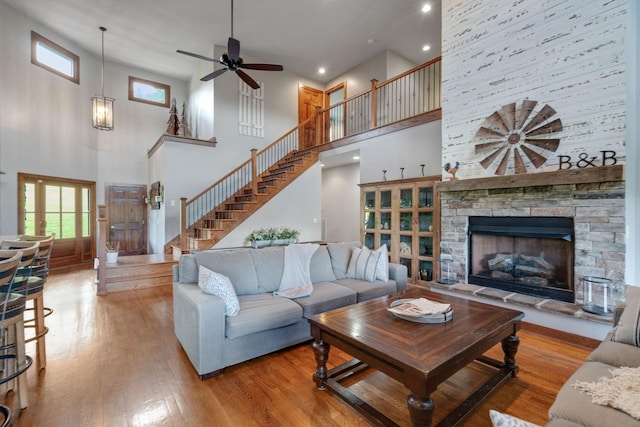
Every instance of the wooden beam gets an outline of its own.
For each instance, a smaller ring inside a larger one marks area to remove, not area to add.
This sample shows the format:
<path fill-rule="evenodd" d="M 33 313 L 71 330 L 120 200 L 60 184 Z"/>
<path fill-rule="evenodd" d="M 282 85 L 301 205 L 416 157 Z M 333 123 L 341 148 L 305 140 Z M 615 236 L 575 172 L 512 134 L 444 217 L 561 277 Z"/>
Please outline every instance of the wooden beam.
<path fill-rule="evenodd" d="M 572 184 L 579 184 L 601 182 L 625 181 L 625 177 L 623 164 L 614 166 L 608 166 L 579 169 L 574 169 L 506 176 L 497 176 L 482 178 L 466 179 L 462 179 L 454 181 L 446 181 L 440 182 L 435 185 L 435 191 L 442 192 L 468 191 L 475 190 L 507 188 L 529 187 L 549 185 Z"/>

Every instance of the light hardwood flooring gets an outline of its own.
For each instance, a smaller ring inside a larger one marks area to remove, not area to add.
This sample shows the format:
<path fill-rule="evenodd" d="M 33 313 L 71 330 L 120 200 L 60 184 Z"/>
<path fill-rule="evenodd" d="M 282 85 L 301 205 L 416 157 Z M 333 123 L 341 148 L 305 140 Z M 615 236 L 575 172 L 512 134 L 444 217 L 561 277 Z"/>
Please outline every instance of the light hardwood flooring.
<path fill-rule="evenodd" d="M 50 330 L 47 338 L 48 368 L 38 373 L 33 366 L 28 372 L 30 407 L 15 414 L 15 426 L 273 426 L 366 426 L 370 424 L 330 392 L 317 390 L 312 380 L 315 364 L 311 344 L 304 344 L 228 368 L 222 375 L 203 381 L 199 380 L 173 334 L 171 286 L 166 286 L 95 296 L 95 271 L 76 271 L 50 276 L 45 292 L 45 305 L 53 308 L 54 313 L 45 320 Z M 516 358 L 520 369 L 519 377 L 508 381 L 467 419 L 465 426 L 491 426 L 487 411 L 492 408 L 541 424 L 546 422 L 548 409 L 561 385 L 585 361 L 590 349 L 556 340 L 525 329 L 520 334 L 521 344 Z M 364 375 L 350 387 L 375 406 L 388 412 L 399 425 L 410 425 L 406 404 L 407 391 L 380 373 L 373 372 Z M 433 396 L 436 406 L 434 424 L 465 397 L 465 391 L 486 376 L 486 367 L 473 363 L 443 384 Z M 329 365 L 334 366 L 351 358 L 346 354 L 332 348 Z M 17 407 L 15 393 L 10 391 L 3 399 L 15 412 Z M 32 342 L 27 348 L 28 354 L 34 355 L 35 347 Z M 501 349 L 493 348 L 491 354 L 500 358 Z"/>

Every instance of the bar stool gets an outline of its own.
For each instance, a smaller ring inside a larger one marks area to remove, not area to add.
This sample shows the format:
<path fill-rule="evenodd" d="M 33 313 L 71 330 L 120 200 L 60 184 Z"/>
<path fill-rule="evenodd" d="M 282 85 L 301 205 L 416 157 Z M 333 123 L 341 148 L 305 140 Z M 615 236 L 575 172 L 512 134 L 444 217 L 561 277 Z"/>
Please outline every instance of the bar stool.
<path fill-rule="evenodd" d="M 35 329 L 35 335 L 26 340 L 26 343 L 36 341 L 36 364 L 38 371 L 46 367 L 46 343 L 45 336 L 49 330 L 45 325 L 45 317 L 49 316 L 53 310 L 44 306 L 44 288 L 49 272 L 49 263 L 53 244 L 55 237 L 55 232 L 50 236 L 37 236 L 23 235 L 16 241 L 7 242 L 7 244 L 17 248 L 21 246 L 26 247 L 37 242 L 39 243 L 39 250 L 31 266 L 31 275 L 29 279 L 28 293 L 26 294 L 27 302 L 32 301 L 32 306 L 25 309 L 33 312 L 33 317 L 25 320 L 25 327 Z"/>
<path fill-rule="evenodd" d="M 20 408 L 24 410 L 28 405 L 28 387 L 26 375 L 24 375 L 32 363 L 32 359 L 25 354 L 24 329 L 24 312 L 26 300 L 23 295 L 12 292 L 12 286 L 23 256 L 22 251 L 10 251 L 0 250 L 0 300 L 0 332 L 2 336 L 2 341 L 0 357 L 3 367 L 0 379 L 0 385 L 8 384 L 10 389 L 14 387 L 13 382 L 17 379 L 18 396 Z M 8 415 L 10 421 L 10 411 Z"/>

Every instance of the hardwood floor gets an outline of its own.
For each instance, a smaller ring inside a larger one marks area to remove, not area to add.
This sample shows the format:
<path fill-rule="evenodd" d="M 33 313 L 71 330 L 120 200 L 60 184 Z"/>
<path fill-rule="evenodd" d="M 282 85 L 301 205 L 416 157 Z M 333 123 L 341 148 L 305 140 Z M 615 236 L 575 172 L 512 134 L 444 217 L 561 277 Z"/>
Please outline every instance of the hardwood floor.
<path fill-rule="evenodd" d="M 201 382 L 176 340 L 173 332 L 171 287 L 167 286 L 96 296 L 95 271 L 89 270 L 52 275 L 45 290 L 45 304 L 55 310 L 46 320 L 50 330 L 47 336 L 48 367 L 38 374 L 33 366 L 28 372 L 30 406 L 18 414 L 15 392 L 9 392 L 3 399 L 15 413 L 15 426 L 317 426 L 368 426 L 367 422 L 330 392 L 317 390 L 311 378 L 316 365 L 310 344 L 301 345 L 228 368 L 222 375 Z M 468 418 L 466 426 L 491 426 L 487 411 L 493 408 L 542 425 L 546 422 L 548 409 L 561 385 L 584 361 L 591 350 L 543 336 L 533 331 L 523 330 L 517 360 L 521 370 L 518 378 L 508 381 Z M 381 374 L 372 372 L 361 375 L 361 380 L 350 387 L 380 409 L 392 412 L 392 417 L 399 425 L 409 425 L 405 389 Z M 467 396 L 463 392 L 483 379 L 487 369 L 478 363 L 461 371 L 441 386 L 433 397 L 436 404 L 435 422 Z M 351 358 L 334 348 L 331 352 L 330 366 L 338 365 Z M 34 355 L 35 348 L 33 342 L 26 347 L 28 354 Z M 500 357 L 501 349 L 491 349 L 493 357 Z"/>

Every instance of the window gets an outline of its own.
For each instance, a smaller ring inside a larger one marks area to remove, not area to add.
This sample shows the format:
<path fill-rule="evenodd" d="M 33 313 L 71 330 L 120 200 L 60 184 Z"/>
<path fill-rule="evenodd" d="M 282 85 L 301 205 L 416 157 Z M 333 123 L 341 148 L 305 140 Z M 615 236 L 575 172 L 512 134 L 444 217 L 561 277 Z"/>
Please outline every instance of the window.
<path fill-rule="evenodd" d="M 165 84 L 160 83 L 129 76 L 129 91 L 128 100 L 140 102 L 166 107 L 168 108 L 170 104 L 170 86 Z"/>
<path fill-rule="evenodd" d="M 73 82 L 79 85 L 79 57 L 71 52 L 33 31 L 31 33 L 31 63 L 49 71 Z"/>

